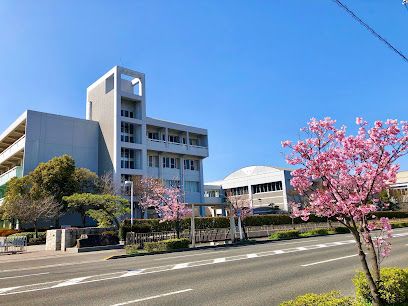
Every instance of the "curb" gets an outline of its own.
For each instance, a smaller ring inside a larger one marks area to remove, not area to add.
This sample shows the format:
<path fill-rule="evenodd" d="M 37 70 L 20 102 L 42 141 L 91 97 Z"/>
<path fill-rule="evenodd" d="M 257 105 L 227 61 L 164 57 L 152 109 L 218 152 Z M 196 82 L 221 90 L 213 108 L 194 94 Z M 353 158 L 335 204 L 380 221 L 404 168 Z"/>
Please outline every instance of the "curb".
<path fill-rule="evenodd" d="M 241 243 L 229 244 L 209 246 L 201 246 L 193 248 L 178 249 L 170 251 L 150 252 L 133 254 L 113 255 L 105 258 L 105 260 L 120 259 L 131 257 L 145 256 L 152 255 L 165 254 L 172 253 L 187 252 L 197 250 L 213 249 L 231 247 L 236 247 L 249 245 L 258 244 L 263 244 L 273 242 L 277 242 L 275 241 L 271 241 L 265 240 L 267 241 L 263 241 L 248 243 Z"/>
<path fill-rule="evenodd" d="M 183 252 L 187 252 L 197 250 L 213 249 L 222 248 L 230 248 L 250 245 L 274 243 L 284 241 L 311 238 L 321 236 L 331 236 L 347 234 L 349 233 L 338 233 L 340 234 L 322 235 L 318 235 L 306 237 L 293 238 L 289 239 L 271 240 L 264 240 L 258 241 L 250 240 L 250 242 L 244 243 L 225 244 L 221 245 L 209 246 L 204 246 L 193 248 L 180 249 L 171 251 L 151 252 L 132 254 L 114 255 L 104 258 L 107 260 L 122 259 L 132 257 L 145 256 L 163 254 Z"/>

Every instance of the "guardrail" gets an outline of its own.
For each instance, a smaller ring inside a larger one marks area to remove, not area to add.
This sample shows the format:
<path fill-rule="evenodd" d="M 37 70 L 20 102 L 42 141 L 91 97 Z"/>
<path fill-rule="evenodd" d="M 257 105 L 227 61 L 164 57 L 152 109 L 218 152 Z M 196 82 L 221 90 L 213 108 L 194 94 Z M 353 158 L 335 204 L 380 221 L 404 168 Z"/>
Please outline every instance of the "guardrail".
<path fill-rule="evenodd" d="M 27 237 L 25 236 L 19 236 L 15 237 L 0 237 L 0 254 L 7 253 L 13 253 L 22 252 L 26 251 L 27 247 Z"/>

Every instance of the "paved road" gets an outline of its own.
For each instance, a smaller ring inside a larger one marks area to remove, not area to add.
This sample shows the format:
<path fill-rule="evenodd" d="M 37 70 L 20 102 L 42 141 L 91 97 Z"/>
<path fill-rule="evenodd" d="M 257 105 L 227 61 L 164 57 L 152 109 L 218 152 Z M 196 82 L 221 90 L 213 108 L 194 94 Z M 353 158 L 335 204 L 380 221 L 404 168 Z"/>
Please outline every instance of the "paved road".
<path fill-rule="evenodd" d="M 257 245 L 226 248 L 219 248 L 186 252 L 112 260 L 106 261 L 103 253 L 71 257 L 58 256 L 45 259 L 14 262 L 0 262 L 0 305 L 181 305 L 277 305 L 282 301 L 307 292 L 322 292 L 334 289 L 340 290 L 345 294 L 353 295 L 353 287 L 350 281 L 359 265 L 351 235 L 345 234 L 336 236 L 316 237 Z M 396 236 L 393 240 L 393 254 L 382 264 L 389 266 L 407 266 L 408 238 L 408 229 L 401 229 L 394 232 Z"/>

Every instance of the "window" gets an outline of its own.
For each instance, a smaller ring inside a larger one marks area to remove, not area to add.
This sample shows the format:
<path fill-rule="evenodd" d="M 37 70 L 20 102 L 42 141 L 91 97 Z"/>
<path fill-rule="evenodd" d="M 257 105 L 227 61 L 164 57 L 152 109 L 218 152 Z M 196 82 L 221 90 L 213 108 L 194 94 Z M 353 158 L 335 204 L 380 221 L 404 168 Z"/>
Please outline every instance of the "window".
<path fill-rule="evenodd" d="M 176 188 L 180 188 L 180 181 L 178 180 L 164 180 L 165 186 L 168 187 Z"/>
<path fill-rule="evenodd" d="M 227 192 L 227 193 L 231 192 L 230 193 L 235 196 L 240 195 L 248 194 L 248 186 L 244 186 L 242 187 L 238 187 L 229 189 Z"/>
<path fill-rule="evenodd" d="M 135 118 L 134 113 L 133 111 L 125 110 L 122 109 L 121 111 L 121 115 L 122 117 Z"/>
<path fill-rule="evenodd" d="M 267 183 L 255 185 L 252 186 L 252 191 L 254 194 L 257 193 L 270 192 L 274 191 L 278 191 L 282 190 L 282 184 L 283 183 L 280 181 L 275 182 Z"/>
<path fill-rule="evenodd" d="M 185 181 L 184 188 L 185 192 L 199 192 L 199 182 L 193 181 Z"/>
<path fill-rule="evenodd" d="M 167 157 L 163 157 L 162 160 L 163 168 L 169 168 L 176 169 L 180 169 L 180 160 L 179 158 Z"/>
<path fill-rule="evenodd" d="M 174 135 L 168 135 L 168 141 L 171 142 L 176 143 L 180 143 L 180 136 Z"/>
<path fill-rule="evenodd" d="M 155 156 L 149 155 L 148 160 L 148 165 L 149 167 L 153 167 L 157 168 L 159 165 L 159 156 Z"/>
<path fill-rule="evenodd" d="M 220 194 L 218 190 L 207 190 L 209 191 L 205 191 L 204 196 L 207 197 L 218 197 L 216 198 L 220 197 Z"/>
<path fill-rule="evenodd" d="M 190 145 L 196 146 L 200 146 L 199 145 L 198 139 L 190 138 Z"/>
<path fill-rule="evenodd" d="M 124 142 L 134 143 L 135 142 L 134 133 L 134 125 L 126 122 L 121 122 L 121 141 Z"/>
<path fill-rule="evenodd" d="M 184 162 L 184 169 L 188 170 L 199 171 L 199 160 L 193 160 L 185 159 Z"/>
<path fill-rule="evenodd" d="M 121 168 L 128 169 L 135 169 L 135 151 L 131 149 L 125 148 L 121 148 Z"/>
<path fill-rule="evenodd" d="M 151 139 L 155 140 L 159 140 L 159 133 L 157 132 L 148 132 L 148 138 Z"/>

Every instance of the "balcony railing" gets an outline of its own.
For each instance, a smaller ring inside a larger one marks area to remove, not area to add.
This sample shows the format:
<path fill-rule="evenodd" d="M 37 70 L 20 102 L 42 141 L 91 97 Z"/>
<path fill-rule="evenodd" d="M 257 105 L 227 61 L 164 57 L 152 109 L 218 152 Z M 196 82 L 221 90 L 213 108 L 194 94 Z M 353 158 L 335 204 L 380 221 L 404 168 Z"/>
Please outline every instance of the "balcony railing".
<path fill-rule="evenodd" d="M 0 186 L 4 185 L 5 184 L 11 179 L 14 177 L 21 177 L 22 175 L 22 170 L 23 170 L 21 166 L 17 166 L 0 175 Z"/>
<path fill-rule="evenodd" d="M 19 151 L 24 148 L 25 144 L 25 135 L 24 135 L 6 149 L 0 153 L 0 164 L 12 156 Z"/>

